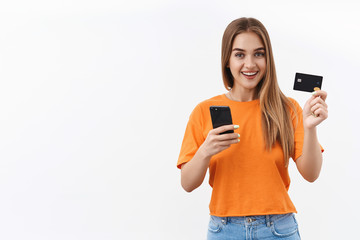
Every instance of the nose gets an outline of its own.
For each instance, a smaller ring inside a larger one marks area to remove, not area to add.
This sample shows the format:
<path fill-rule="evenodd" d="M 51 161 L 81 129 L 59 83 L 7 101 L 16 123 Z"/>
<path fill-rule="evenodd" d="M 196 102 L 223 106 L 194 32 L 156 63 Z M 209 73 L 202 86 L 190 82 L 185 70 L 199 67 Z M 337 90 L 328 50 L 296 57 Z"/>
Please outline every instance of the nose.
<path fill-rule="evenodd" d="M 247 55 L 249 56 L 246 56 L 244 63 L 244 66 L 249 69 L 250 69 L 256 66 L 255 62 L 252 56 L 251 55 Z"/>

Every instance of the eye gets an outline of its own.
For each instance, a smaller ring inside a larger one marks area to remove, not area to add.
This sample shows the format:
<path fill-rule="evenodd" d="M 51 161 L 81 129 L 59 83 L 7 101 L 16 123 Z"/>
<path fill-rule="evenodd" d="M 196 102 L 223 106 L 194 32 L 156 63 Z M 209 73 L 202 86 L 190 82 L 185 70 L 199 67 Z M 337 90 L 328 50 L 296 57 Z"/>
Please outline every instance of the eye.
<path fill-rule="evenodd" d="M 235 53 L 235 57 L 243 58 L 245 55 L 242 53 Z"/>
<path fill-rule="evenodd" d="M 265 53 L 263 52 L 256 52 L 255 55 L 255 57 L 264 57 L 265 55 Z"/>

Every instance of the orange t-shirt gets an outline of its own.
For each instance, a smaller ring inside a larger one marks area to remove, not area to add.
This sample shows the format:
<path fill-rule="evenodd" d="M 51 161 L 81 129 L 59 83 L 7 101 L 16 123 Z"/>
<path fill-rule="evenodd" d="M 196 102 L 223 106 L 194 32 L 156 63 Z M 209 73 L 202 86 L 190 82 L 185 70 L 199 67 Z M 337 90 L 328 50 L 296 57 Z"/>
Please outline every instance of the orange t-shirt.
<path fill-rule="evenodd" d="M 288 192 L 290 181 L 288 170 L 284 165 L 284 156 L 280 143 L 275 143 L 270 152 L 266 150 L 262 132 L 261 115 L 259 100 L 244 102 L 231 101 L 223 94 L 204 101 L 197 105 L 191 114 L 187 125 L 178 160 L 177 167 L 181 169 L 181 165 L 191 160 L 213 127 L 209 108 L 213 105 L 230 106 L 233 123 L 240 127 L 234 131 L 241 135 L 239 143 L 234 144 L 229 148 L 213 156 L 210 161 L 209 168 L 209 184 L 213 188 L 210 206 L 210 214 L 221 217 L 230 216 L 239 216 L 283 214 L 297 211 L 290 198 Z M 302 153 L 304 134 L 302 118 L 302 109 L 296 101 L 290 98 L 297 110 L 298 118 L 292 113 L 294 130 L 295 151 L 291 157 L 296 160 Z"/>

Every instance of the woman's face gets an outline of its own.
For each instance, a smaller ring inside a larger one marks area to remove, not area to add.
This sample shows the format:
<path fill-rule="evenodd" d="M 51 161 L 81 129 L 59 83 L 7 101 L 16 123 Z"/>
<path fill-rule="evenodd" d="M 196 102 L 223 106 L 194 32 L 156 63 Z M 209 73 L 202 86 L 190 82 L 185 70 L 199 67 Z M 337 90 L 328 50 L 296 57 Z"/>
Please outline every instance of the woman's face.
<path fill-rule="evenodd" d="M 232 50 L 228 66 L 231 72 L 234 79 L 234 88 L 237 89 L 239 88 L 246 91 L 250 90 L 254 90 L 258 83 L 260 82 L 264 75 L 266 70 L 266 62 L 265 49 L 263 44 L 259 36 L 252 32 L 246 32 L 240 34 L 236 36 L 233 43 Z"/>

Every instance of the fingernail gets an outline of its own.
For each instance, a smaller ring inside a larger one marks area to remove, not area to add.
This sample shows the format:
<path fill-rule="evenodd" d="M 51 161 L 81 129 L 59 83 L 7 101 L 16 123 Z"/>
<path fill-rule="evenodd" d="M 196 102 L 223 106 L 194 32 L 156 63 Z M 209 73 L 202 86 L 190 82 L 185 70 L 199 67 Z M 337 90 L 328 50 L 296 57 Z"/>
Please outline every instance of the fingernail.
<path fill-rule="evenodd" d="M 240 137 L 240 134 L 238 134 L 238 137 Z"/>
<path fill-rule="evenodd" d="M 234 129 L 238 129 L 239 127 L 239 125 L 234 125 Z"/>
<path fill-rule="evenodd" d="M 316 91 L 312 92 L 312 95 L 315 96 L 316 95 Z"/>
<path fill-rule="evenodd" d="M 238 139 L 238 142 L 240 142 L 240 139 Z"/>

